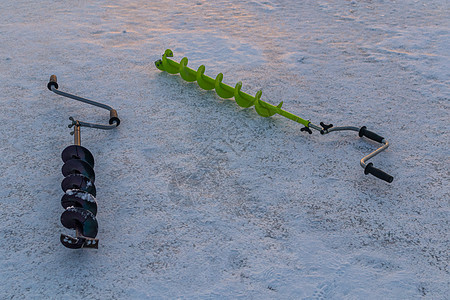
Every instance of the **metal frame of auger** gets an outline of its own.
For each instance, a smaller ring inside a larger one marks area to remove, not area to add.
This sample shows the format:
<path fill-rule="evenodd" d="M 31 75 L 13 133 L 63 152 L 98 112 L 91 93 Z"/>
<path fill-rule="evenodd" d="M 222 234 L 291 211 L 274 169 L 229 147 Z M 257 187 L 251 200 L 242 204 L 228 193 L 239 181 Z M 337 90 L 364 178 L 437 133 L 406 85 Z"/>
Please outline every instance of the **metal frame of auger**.
<path fill-rule="evenodd" d="M 167 72 L 171 74 L 179 74 L 185 80 L 189 82 L 197 81 L 198 85 L 205 90 L 215 90 L 220 97 L 228 99 L 233 97 L 238 105 L 244 108 L 254 106 L 257 113 L 263 117 L 269 117 L 278 114 L 305 126 L 300 130 L 312 134 L 312 128 L 324 135 L 334 131 L 357 131 L 360 137 L 366 137 L 383 145 L 360 160 L 360 164 L 366 175 L 370 174 L 389 183 L 393 182 L 393 177 L 379 169 L 373 167 L 373 163 L 366 163 L 366 161 L 372 158 L 388 148 L 389 144 L 387 140 L 372 131 L 367 130 L 366 125 L 360 128 L 352 126 L 335 127 L 331 124 L 327 125 L 320 121 L 320 126 L 284 110 L 281 109 L 283 102 L 276 106 L 261 100 L 262 91 L 260 89 L 254 97 L 241 91 L 242 86 L 242 82 L 238 82 L 233 89 L 233 87 L 223 83 L 223 74 L 219 73 L 215 79 L 205 75 L 205 66 L 201 65 L 197 71 L 187 67 L 188 60 L 185 56 L 179 63 L 168 58 L 173 57 L 173 53 L 170 49 L 166 49 L 160 60 L 155 61 L 155 65 L 159 70 Z"/>
<path fill-rule="evenodd" d="M 95 128 L 105 130 L 110 130 L 116 128 L 121 123 L 116 110 L 107 105 L 58 90 L 57 76 L 51 75 L 49 82 L 47 86 L 49 90 L 59 95 L 108 110 L 110 113 L 109 125 L 97 124 L 79 121 L 70 116 L 71 123 L 67 126 L 75 129 L 71 133 L 74 137 L 74 144 L 69 146 L 64 149 L 61 155 L 64 164 L 62 168 L 62 173 L 65 178 L 61 184 L 64 194 L 61 200 L 61 204 L 65 210 L 61 216 L 61 222 L 64 227 L 75 230 L 77 236 L 73 237 L 65 234 L 61 234 L 60 239 L 61 243 L 65 246 L 72 249 L 83 248 L 98 248 L 99 241 L 96 237 L 98 230 L 98 223 L 96 217 L 97 209 L 95 181 L 94 164 L 94 158 L 90 151 L 81 145 L 81 127 Z"/>

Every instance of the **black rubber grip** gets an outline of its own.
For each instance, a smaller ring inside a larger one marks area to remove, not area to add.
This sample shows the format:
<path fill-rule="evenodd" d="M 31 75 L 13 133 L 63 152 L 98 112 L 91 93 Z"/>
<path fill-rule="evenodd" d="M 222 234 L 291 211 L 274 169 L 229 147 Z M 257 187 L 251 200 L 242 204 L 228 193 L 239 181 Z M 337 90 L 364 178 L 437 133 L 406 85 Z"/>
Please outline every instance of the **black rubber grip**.
<path fill-rule="evenodd" d="M 382 137 L 375 133 L 366 129 L 368 128 L 365 126 L 361 127 L 361 128 L 359 132 L 359 136 L 361 137 L 364 136 L 372 140 L 376 141 L 380 143 L 384 140 L 384 137 Z"/>
<path fill-rule="evenodd" d="M 371 174 L 374 176 L 387 182 L 390 183 L 393 181 L 393 176 L 390 175 L 377 168 L 373 167 L 373 163 L 368 163 L 364 170 L 365 175 L 370 174 Z"/>
<path fill-rule="evenodd" d="M 48 89 L 51 90 L 51 87 L 54 86 L 55 86 L 56 89 L 58 89 L 57 79 L 56 75 L 52 75 L 51 74 L 50 79 L 47 85 Z"/>
<path fill-rule="evenodd" d="M 120 122 L 120 119 L 118 118 L 118 114 L 116 110 L 114 109 L 113 108 L 110 112 L 110 118 L 109 123 L 111 126 L 114 122 L 116 125 L 116 127 L 119 126 Z"/>

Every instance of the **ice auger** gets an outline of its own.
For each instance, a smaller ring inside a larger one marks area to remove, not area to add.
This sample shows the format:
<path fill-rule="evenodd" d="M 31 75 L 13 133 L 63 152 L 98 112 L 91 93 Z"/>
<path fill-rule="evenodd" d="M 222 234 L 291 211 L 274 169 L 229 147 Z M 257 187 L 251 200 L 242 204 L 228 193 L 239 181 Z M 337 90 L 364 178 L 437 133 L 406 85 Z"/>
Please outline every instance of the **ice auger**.
<path fill-rule="evenodd" d="M 97 209 L 95 181 L 94 164 L 94 158 L 90 151 L 81 145 L 81 135 L 80 128 L 85 127 L 96 128 L 105 130 L 109 130 L 119 126 L 120 122 L 117 111 L 110 106 L 60 91 L 58 89 L 57 79 L 55 75 L 52 75 L 47 86 L 49 90 L 59 95 L 102 108 L 107 109 L 110 113 L 109 125 L 96 124 L 79 121 L 70 116 L 71 123 L 67 126 L 75 129 L 71 133 L 74 137 L 74 144 L 69 146 L 64 149 L 61 156 L 64 163 L 62 167 L 62 174 L 65 177 L 61 184 L 62 189 L 65 193 L 60 201 L 65 210 L 61 216 L 61 222 L 64 227 L 76 230 L 76 236 L 74 237 L 61 233 L 60 240 L 63 245 L 69 248 L 98 248 L 98 239 L 95 238 L 98 231 L 98 223 L 96 217 Z"/>
<path fill-rule="evenodd" d="M 189 82 L 197 81 L 198 85 L 205 90 L 215 90 L 218 95 L 223 98 L 234 98 L 237 104 L 244 108 L 255 106 L 255 110 L 260 116 L 269 117 L 278 114 L 303 125 L 302 131 L 312 134 L 312 128 L 324 135 L 334 131 L 357 131 L 360 137 L 366 137 L 383 145 L 371 153 L 365 156 L 360 160 L 360 164 L 364 169 L 365 174 L 372 174 L 378 178 L 390 183 L 394 180 L 392 176 L 374 167 L 372 163 L 365 163 L 371 158 L 388 148 L 389 144 L 387 140 L 374 132 L 367 130 L 366 125 L 360 128 L 352 126 L 335 127 L 331 124 L 327 125 L 320 121 L 320 126 L 316 125 L 309 121 L 299 117 L 282 109 L 282 102 L 275 106 L 261 100 L 262 91 L 260 90 L 253 96 L 241 91 L 242 86 L 242 82 L 238 82 L 233 89 L 233 87 L 223 83 L 223 74 L 219 73 L 215 79 L 205 75 L 205 66 L 201 65 L 197 71 L 187 67 L 188 60 L 185 56 L 179 63 L 168 58 L 173 56 L 173 52 L 168 48 L 159 60 L 155 62 L 156 67 L 161 71 L 165 71 L 171 74 L 179 74 L 185 80 Z"/>

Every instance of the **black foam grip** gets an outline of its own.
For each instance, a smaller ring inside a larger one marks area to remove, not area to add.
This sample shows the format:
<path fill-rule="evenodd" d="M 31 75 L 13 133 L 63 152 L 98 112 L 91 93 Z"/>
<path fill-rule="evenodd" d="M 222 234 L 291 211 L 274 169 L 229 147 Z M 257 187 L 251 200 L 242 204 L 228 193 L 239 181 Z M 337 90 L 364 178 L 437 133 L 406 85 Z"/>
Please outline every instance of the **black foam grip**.
<path fill-rule="evenodd" d="M 366 129 L 368 128 L 365 126 L 364 126 L 360 128 L 359 135 L 360 137 L 364 136 L 370 139 L 380 143 L 384 140 L 384 137 L 382 137 L 375 133 Z"/>
<path fill-rule="evenodd" d="M 48 89 L 51 90 L 51 87 L 54 86 L 55 86 L 56 89 L 58 89 L 57 79 L 56 75 L 52 75 L 51 74 L 50 79 L 47 85 Z"/>
<path fill-rule="evenodd" d="M 110 118 L 109 123 L 111 126 L 114 122 L 116 125 L 117 126 L 119 126 L 120 122 L 120 119 L 118 118 L 118 114 L 116 110 L 114 109 L 113 108 L 110 112 Z"/>
<path fill-rule="evenodd" d="M 373 168 L 373 163 L 369 163 L 365 168 L 364 172 L 367 176 L 367 174 L 371 174 L 374 176 L 387 182 L 390 183 L 393 181 L 393 176 L 390 175 L 381 170 L 374 167 Z"/>

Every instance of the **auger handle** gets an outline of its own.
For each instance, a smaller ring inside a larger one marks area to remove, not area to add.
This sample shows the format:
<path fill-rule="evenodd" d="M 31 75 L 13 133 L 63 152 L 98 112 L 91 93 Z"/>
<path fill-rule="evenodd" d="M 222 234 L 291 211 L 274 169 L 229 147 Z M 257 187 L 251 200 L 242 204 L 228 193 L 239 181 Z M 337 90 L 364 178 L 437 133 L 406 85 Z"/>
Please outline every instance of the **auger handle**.
<path fill-rule="evenodd" d="M 85 122 L 78 121 L 77 125 L 81 126 L 102 129 L 107 130 L 112 129 L 119 126 L 120 122 L 117 111 L 110 106 L 99 102 L 94 101 L 78 96 L 74 95 L 58 90 L 58 86 L 57 79 L 56 75 L 51 75 L 47 87 L 49 90 L 59 95 L 69 98 L 91 105 L 105 109 L 109 111 L 110 113 L 109 125 L 96 124 Z M 72 126 L 77 124 L 73 123 L 72 122 Z"/>
<path fill-rule="evenodd" d="M 360 128 L 359 133 L 359 137 L 365 136 L 366 137 L 377 142 L 382 143 L 383 143 L 384 137 L 381 136 L 371 131 L 367 130 L 367 128 L 368 127 L 364 126 Z"/>
<path fill-rule="evenodd" d="M 320 122 L 321 128 L 311 123 L 309 127 L 320 130 L 321 134 L 327 134 L 334 131 L 354 131 L 359 132 L 360 137 L 364 136 L 370 139 L 382 144 L 379 148 L 364 157 L 360 160 L 360 164 L 363 169 L 365 174 L 371 174 L 378 178 L 390 183 L 393 181 L 393 176 L 390 175 L 374 167 L 373 168 L 373 163 L 366 163 L 366 161 L 384 151 L 389 147 L 389 142 L 383 137 L 373 132 L 366 129 L 366 125 L 360 128 L 353 126 L 347 126 L 335 127 L 331 124 L 327 125 L 322 122 Z"/>
<path fill-rule="evenodd" d="M 389 183 L 391 183 L 393 180 L 393 176 L 390 175 L 381 170 L 374 167 L 373 168 L 373 163 L 368 163 L 364 170 L 365 175 L 370 174 L 371 174 L 376 177 Z"/>

